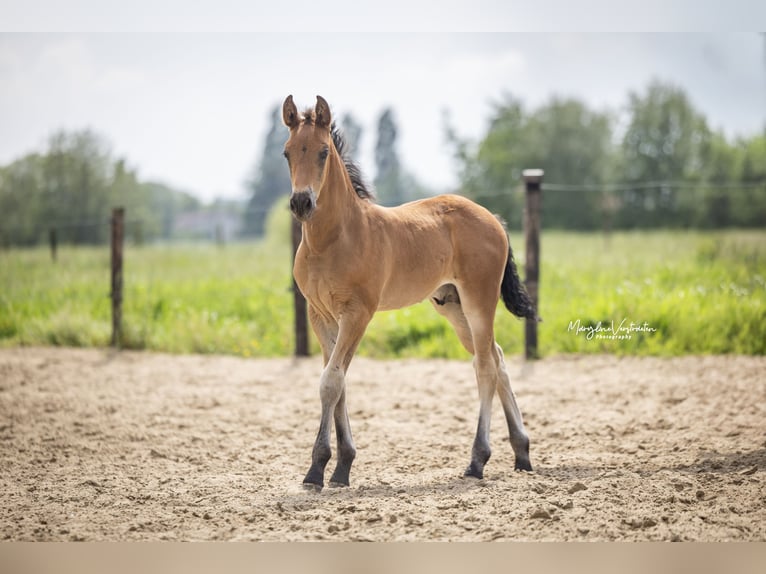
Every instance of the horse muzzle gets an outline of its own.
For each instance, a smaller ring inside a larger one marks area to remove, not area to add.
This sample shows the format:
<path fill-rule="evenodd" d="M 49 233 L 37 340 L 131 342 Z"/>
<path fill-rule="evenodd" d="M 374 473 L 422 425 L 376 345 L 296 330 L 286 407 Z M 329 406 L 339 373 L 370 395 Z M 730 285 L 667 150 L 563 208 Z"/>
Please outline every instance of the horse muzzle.
<path fill-rule="evenodd" d="M 294 216 L 300 221 L 307 221 L 313 213 L 316 207 L 316 196 L 312 190 L 305 190 L 307 191 L 294 192 L 291 194 L 289 202 L 290 209 Z"/>

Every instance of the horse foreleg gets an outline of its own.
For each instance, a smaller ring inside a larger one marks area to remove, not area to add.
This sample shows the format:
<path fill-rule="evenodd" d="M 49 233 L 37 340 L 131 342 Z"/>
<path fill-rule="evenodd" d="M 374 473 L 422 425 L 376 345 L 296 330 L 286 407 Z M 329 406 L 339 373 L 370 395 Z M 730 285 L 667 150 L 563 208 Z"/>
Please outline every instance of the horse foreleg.
<path fill-rule="evenodd" d="M 330 482 L 330 486 L 348 486 L 350 469 L 356 453 L 352 438 L 346 406 L 345 387 L 334 409 L 334 419 L 336 432 L 338 461 Z M 312 307 L 309 307 L 309 315 L 312 327 L 319 340 L 323 355 L 323 364 L 326 366 L 335 347 L 338 335 L 338 324 L 333 320 L 326 319 Z"/>
<path fill-rule="evenodd" d="M 340 398 L 334 410 L 334 417 L 337 445 L 337 461 L 335 469 L 330 480 L 330 486 L 349 486 L 349 476 L 351 467 L 356 455 L 356 450 L 353 442 L 346 404 L 346 393 L 344 387 Z"/>
<path fill-rule="evenodd" d="M 323 365 L 326 366 L 333 351 L 335 346 L 338 334 L 338 325 L 333 319 L 325 317 L 316 310 L 313 305 L 309 305 L 308 314 L 312 328 L 318 339 L 323 353 Z"/>
<path fill-rule="evenodd" d="M 338 485 L 348 486 L 350 468 L 355 455 L 355 451 L 349 425 L 345 402 L 345 374 L 355 351 L 373 314 L 364 310 L 354 312 L 348 312 L 340 319 L 337 341 L 326 364 L 320 380 L 321 417 L 320 426 L 312 452 L 312 464 L 303 481 L 305 486 L 320 489 L 324 486 L 324 470 L 331 456 L 330 437 L 331 425 L 334 418 L 338 443 L 338 462 L 331 481 Z"/>
<path fill-rule="evenodd" d="M 320 379 L 321 416 L 319 430 L 312 451 L 312 463 L 303 481 L 304 486 L 320 490 L 324 485 L 324 470 L 331 456 L 330 437 L 333 411 L 342 393 L 344 385 L 344 376 L 343 371 L 328 364 L 325 368 Z"/>

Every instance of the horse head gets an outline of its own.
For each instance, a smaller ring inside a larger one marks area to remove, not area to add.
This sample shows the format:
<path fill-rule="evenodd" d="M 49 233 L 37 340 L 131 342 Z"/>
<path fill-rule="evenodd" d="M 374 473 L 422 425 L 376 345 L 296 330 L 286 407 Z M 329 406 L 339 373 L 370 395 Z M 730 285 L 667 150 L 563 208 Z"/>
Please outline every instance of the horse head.
<path fill-rule="evenodd" d="M 306 110 L 303 114 L 299 114 L 292 97 L 288 96 L 283 103 L 283 122 L 289 129 L 289 137 L 284 148 L 284 155 L 288 162 L 290 173 L 292 189 L 289 203 L 291 211 L 298 220 L 305 221 L 309 219 L 316 208 L 318 198 L 325 176 L 327 160 L 334 149 L 331 133 L 332 119 L 329 105 L 325 99 L 318 95 L 315 108 Z"/>

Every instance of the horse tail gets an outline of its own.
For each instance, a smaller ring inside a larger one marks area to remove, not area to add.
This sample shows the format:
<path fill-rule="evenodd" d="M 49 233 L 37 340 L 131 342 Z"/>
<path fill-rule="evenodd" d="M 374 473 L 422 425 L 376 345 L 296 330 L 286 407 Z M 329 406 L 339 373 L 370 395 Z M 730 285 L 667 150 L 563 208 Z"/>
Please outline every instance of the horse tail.
<path fill-rule="evenodd" d="M 525 287 L 521 281 L 517 269 L 510 244 L 509 242 L 508 254 L 501 286 L 501 294 L 505 305 L 510 312 L 516 316 L 522 318 L 542 320 L 537 315 L 534 305 Z"/>

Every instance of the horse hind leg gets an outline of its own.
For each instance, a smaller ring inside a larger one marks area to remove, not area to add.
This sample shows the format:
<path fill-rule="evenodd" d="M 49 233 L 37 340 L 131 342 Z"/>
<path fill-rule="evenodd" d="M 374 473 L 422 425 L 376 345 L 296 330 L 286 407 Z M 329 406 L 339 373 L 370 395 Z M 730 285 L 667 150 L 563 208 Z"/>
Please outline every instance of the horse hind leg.
<path fill-rule="evenodd" d="M 496 371 L 492 355 L 486 352 L 486 347 L 484 343 L 486 328 L 483 324 L 485 320 L 478 320 L 469 320 L 473 337 L 473 344 L 475 349 L 473 362 L 479 394 L 480 406 L 476 433 L 471 452 L 471 460 L 463 476 L 482 479 L 484 468 L 491 455 L 490 441 L 489 440 L 493 398 L 496 390 Z"/>
<path fill-rule="evenodd" d="M 498 378 L 497 391 L 502 404 L 509 431 L 510 442 L 515 456 L 515 470 L 524 471 L 532 471 L 529 455 L 529 439 L 524 427 L 521 413 L 512 390 L 501 347 L 495 342 L 495 351 L 497 359 L 497 366 Z"/>
<path fill-rule="evenodd" d="M 498 392 L 504 411 L 510 434 L 510 440 L 515 456 L 515 469 L 520 470 L 531 470 L 529 459 L 529 440 L 523 425 L 521 414 L 514 397 L 505 365 L 502 351 L 494 338 L 494 318 L 497 299 L 492 297 L 479 284 L 474 291 L 465 293 L 461 292 L 465 316 L 471 330 L 474 349 L 474 364 L 480 399 L 480 410 L 476 436 L 473 445 L 471 462 L 465 473 L 469 477 L 483 478 L 483 469 L 491 454 L 489 439 L 490 422 L 494 392 Z"/>
<path fill-rule="evenodd" d="M 442 286 L 430 296 L 430 301 L 436 311 L 447 319 L 453 327 L 462 345 L 469 353 L 474 354 L 474 350 L 471 329 L 463 311 L 459 295 L 456 287 L 452 284 L 447 284 Z"/>
<path fill-rule="evenodd" d="M 471 310 L 473 329 L 465 312 L 465 306 L 455 285 L 449 284 L 441 287 L 431 296 L 431 301 L 435 309 L 451 323 L 464 347 L 473 355 L 480 400 L 480 411 L 476 435 L 472 449 L 471 461 L 465 472 L 466 477 L 483 478 L 483 470 L 491 455 L 489 436 L 492 401 L 496 390 L 501 401 L 508 426 L 511 445 L 514 451 L 516 470 L 532 471 L 529 456 L 529 440 L 524 428 L 521 414 L 512 391 L 501 347 L 494 340 L 494 309 L 487 306 L 474 305 L 469 298 L 468 305 Z M 478 355 L 475 351 L 476 347 L 483 350 Z"/>
<path fill-rule="evenodd" d="M 437 311 L 448 319 L 466 350 L 473 355 L 480 400 L 480 409 L 478 425 L 472 449 L 471 461 L 464 474 L 465 477 L 482 478 L 484 468 L 491 455 L 489 440 L 489 431 L 492 399 L 495 391 L 495 382 L 492 368 L 488 368 L 487 358 L 476 356 L 475 334 L 467 317 L 457 288 L 452 283 L 441 287 L 431 296 L 431 301 Z"/>

